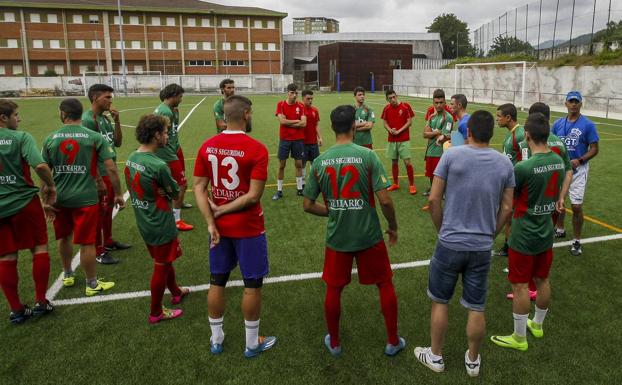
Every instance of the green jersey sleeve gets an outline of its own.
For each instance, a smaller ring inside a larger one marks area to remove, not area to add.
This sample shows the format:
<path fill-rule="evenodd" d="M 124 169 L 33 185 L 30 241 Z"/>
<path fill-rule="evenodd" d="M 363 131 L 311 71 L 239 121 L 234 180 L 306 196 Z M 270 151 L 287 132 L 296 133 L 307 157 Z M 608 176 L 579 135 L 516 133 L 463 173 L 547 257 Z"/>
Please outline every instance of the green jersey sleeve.
<path fill-rule="evenodd" d="M 520 187 L 524 184 L 529 176 L 527 171 L 524 166 L 524 163 L 517 163 L 514 167 L 515 184 L 516 188 L 515 189 L 516 192 L 520 191 Z"/>
<path fill-rule="evenodd" d="M 81 123 L 82 126 L 87 128 L 93 131 L 98 132 L 99 132 L 98 128 L 94 119 L 91 117 L 86 118 L 84 114 Z"/>
<path fill-rule="evenodd" d="M 44 141 L 42 145 L 42 147 L 41 154 L 44 161 L 52 168 L 51 161 L 48 150 L 48 146 L 50 138 L 49 135 Z"/>
<path fill-rule="evenodd" d="M 572 164 L 567 150 L 564 146 L 560 148 L 560 155 L 563 161 L 564 165 L 565 172 L 572 170 Z"/>
<path fill-rule="evenodd" d="M 367 121 L 370 122 L 375 123 L 375 114 L 372 108 L 368 107 L 367 106 L 368 112 L 368 117 Z"/>
<path fill-rule="evenodd" d="M 180 190 L 178 185 L 172 177 L 169 167 L 165 165 L 159 168 L 158 178 L 158 182 L 159 186 L 163 188 L 171 199 L 178 194 Z"/>
<path fill-rule="evenodd" d="M 41 154 L 37 149 L 35 141 L 33 137 L 29 133 L 25 133 L 23 139 L 21 149 L 21 155 L 28 163 L 33 168 L 39 165 L 39 164 L 46 163 Z"/>
<path fill-rule="evenodd" d="M 314 201 L 316 200 L 320 193 L 320 187 L 317 175 L 316 164 L 317 159 L 313 163 L 310 169 L 308 178 L 305 184 L 303 195 L 308 198 Z"/>
<path fill-rule="evenodd" d="M 216 120 L 225 120 L 224 113 L 223 104 L 222 99 L 219 99 L 219 100 L 215 102 L 213 106 L 213 110 L 214 116 Z"/>
<path fill-rule="evenodd" d="M 95 146 L 97 154 L 97 159 L 98 163 L 102 163 L 106 160 L 113 159 L 115 155 L 114 151 L 108 142 L 101 134 L 98 133 L 93 135 L 95 139 Z"/>
<path fill-rule="evenodd" d="M 390 185 L 386 172 L 378 156 L 375 152 L 371 151 L 370 152 L 372 171 L 371 176 L 372 180 L 371 181 L 374 191 L 374 192 L 388 188 Z"/>

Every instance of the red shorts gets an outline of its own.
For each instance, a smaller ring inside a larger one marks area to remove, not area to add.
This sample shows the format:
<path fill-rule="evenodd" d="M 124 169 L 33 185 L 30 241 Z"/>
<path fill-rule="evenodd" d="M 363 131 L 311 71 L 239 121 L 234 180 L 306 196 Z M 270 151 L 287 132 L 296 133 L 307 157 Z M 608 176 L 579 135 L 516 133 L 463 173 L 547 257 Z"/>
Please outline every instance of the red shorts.
<path fill-rule="evenodd" d="M 435 177 L 434 176 L 434 172 L 440 160 L 440 157 L 426 157 L 425 160 L 425 176 L 431 178 Z"/>
<path fill-rule="evenodd" d="M 31 201 L 17 213 L 9 217 L 4 218 L 0 218 L 0 256 L 16 253 L 18 250 L 31 249 L 40 245 L 47 245 L 48 242 L 47 229 L 44 212 L 39 197 L 35 195 Z"/>
<path fill-rule="evenodd" d="M 184 171 L 185 173 L 185 161 L 183 152 L 181 147 L 179 147 L 176 154 L 180 162 L 181 162 L 182 168 Z"/>
<path fill-rule="evenodd" d="M 100 200 L 100 205 L 102 210 L 106 210 L 107 209 L 109 205 L 114 205 L 114 190 L 109 176 L 105 175 L 107 176 L 102 176 L 102 180 L 104 183 L 106 187 L 106 194 L 100 197 L 99 202 Z"/>
<path fill-rule="evenodd" d="M 155 245 L 147 245 L 148 250 L 151 256 L 156 263 L 171 263 L 175 261 L 178 257 L 182 256 L 182 252 L 178 238 L 175 238 L 174 240 L 168 243 L 161 245 L 153 246 Z"/>
<path fill-rule="evenodd" d="M 512 283 L 527 283 L 533 278 L 538 278 L 543 279 L 548 278 L 553 258 L 552 248 L 546 251 L 536 255 L 526 255 L 509 248 L 508 253 L 508 264 L 509 271 L 508 280 Z"/>
<path fill-rule="evenodd" d="M 392 279 L 392 272 L 386 247 L 384 241 L 382 240 L 375 245 L 369 248 L 355 252 L 339 252 L 326 247 L 325 252 L 325 260 L 322 278 L 329 286 L 342 287 L 350 283 L 353 260 L 355 258 L 359 277 L 359 282 L 364 285 L 375 284 L 388 281 Z"/>
<path fill-rule="evenodd" d="M 372 144 L 365 144 L 361 145 L 361 146 L 371 149 L 373 149 Z"/>
<path fill-rule="evenodd" d="M 180 160 L 176 160 L 174 161 L 168 162 L 168 165 L 171 172 L 173 178 L 177 183 L 180 186 L 185 186 L 187 185 L 187 181 L 185 175 L 183 164 Z"/>
<path fill-rule="evenodd" d="M 60 207 L 53 224 L 57 240 L 67 237 L 73 232 L 73 243 L 80 245 L 88 245 L 95 244 L 98 226 L 99 214 L 99 204 L 78 208 L 70 208 Z"/>

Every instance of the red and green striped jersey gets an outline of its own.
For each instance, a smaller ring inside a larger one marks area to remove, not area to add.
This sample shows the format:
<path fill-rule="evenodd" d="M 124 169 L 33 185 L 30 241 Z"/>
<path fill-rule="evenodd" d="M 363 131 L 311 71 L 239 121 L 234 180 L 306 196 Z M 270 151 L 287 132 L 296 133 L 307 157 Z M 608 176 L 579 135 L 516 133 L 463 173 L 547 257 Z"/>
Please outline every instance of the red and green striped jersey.
<path fill-rule="evenodd" d="M 547 140 L 547 144 L 550 149 L 561 157 L 564 162 L 566 172 L 571 170 L 572 166 L 565 143 L 558 137 L 551 133 Z M 519 143 L 519 147 L 521 152 L 521 159 L 524 160 L 531 158 L 531 150 L 530 150 L 526 140 Z"/>
<path fill-rule="evenodd" d="M 33 138 L 29 133 L 6 128 L 0 128 L 0 218 L 5 218 L 13 215 L 17 213 L 29 203 L 39 190 L 34 184 L 30 174 L 30 167 L 35 167 L 45 162 L 38 150 L 35 142 Z"/>
<path fill-rule="evenodd" d="M 350 252 L 362 250 L 370 247 L 382 240 L 383 235 L 375 207 L 374 192 L 384 189 L 390 186 L 386 173 L 377 155 L 370 149 L 352 143 L 348 144 L 335 145 L 321 155 L 313 162 L 304 191 L 304 196 L 315 201 L 321 192 L 329 212 L 328 218 L 326 244 L 330 248 L 337 251 Z"/>
<path fill-rule="evenodd" d="M 555 212 L 556 204 L 564 177 L 565 171 L 564 163 L 560 156 L 551 151 L 546 153 L 538 153 L 533 155 L 528 159 L 517 163 L 514 169 L 516 182 L 515 193 L 514 211 L 512 220 L 511 231 L 508 243 L 511 248 L 523 254 L 530 255 L 540 254 L 552 247 L 554 238 L 554 229 L 551 215 Z"/>
<path fill-rule="evenodd" d="M 134 151 L 128 158 L 124 172 L 128 189 L 138 228 L 141 235 L 146 244 L 155 246 L 169 243 L 177 237 L 177 230 L 171 206 L 171 200 L 179 191 L 179 187 L 172 177 L 168 165 L 154 153 Z M 166 197 L 159 194 L 158 189 L 162 189 L 166 193 Z"/>
<path fill-rule="evenodd" d="M 503 142 L 503 153 L 509 158 L 513 165 L 516 165 L 517 162 L 521 160 L 521 153 L 519 147 L 519 143 L 525 140 L 525 136 L 524 127 L 520 125 L 516 125 L 513 130 L 507 132 L 506 136 Z"/>
<path fill-rule="evenodd" d="M 99 200 L 95 180 L 97 173 L 97 163 L 114 158 L 114 152 L 102 135 L 79 125 L 65 125 L 47 137 L 43 143 L 42 154 L 44 159 L 49 165 L 53 172 L 54 179 L 57 189 L 57 206 L 71 208 L 85 207 L 97 204 Z"/>
<path fill-rule="evenodd" d="M 170 120 L 170 125 L 168 132 L 169 137 L 167 146 L 158 149 L 156 153 L 157 156 L 166 162 L 174 161 L 178 159 L 177 154 L 177 150 L 179 147 L 178 135 L 179 117 L 179 112 L 176 110 L 173 111 L 167 104 L 161 103 L 153 113 L 157 115 L 165 116 Z"/>
<path fill-rule="evenodd" d="M 437 113 L 431 116 L 428 122 L 428 126 L 434 131 L 439 132 L 447 137 L 451 135 L 452 128 L 454 123 L 452 115 L 448 111 L 443 110 L 441 114 Z M 436 138 L 428 140 L 426 152 L 426 157 L 441 157 L 443 153 L 443 145 L 436 145 Z"/>
<path fill-rule="evenodd" d="M 355 120 L 357 123 L 364 122 L 375 122 L 375 115 L 373 109 L 365 105 L 358 107 L 355 106 L 356 110 L 355 116 Z M 354 143 L 360 145 L 372 145 L 372 137 L 371 130 L 357 131 L 355 132 Z"/>
<path fill-rule="evenodd" d="M 116 154 L 114 142 L 114 128 L 108 117 L 102 114 L 96 114 L 91 110 L 86 110 L 82 116 L 82 126 L 100 133 L 107 141 L 114 154 L 113 160 L 116 162 Z M 98 170 L 101 176 L 106 176 L 106 170 L 103 163 L 98 163 Z"/>

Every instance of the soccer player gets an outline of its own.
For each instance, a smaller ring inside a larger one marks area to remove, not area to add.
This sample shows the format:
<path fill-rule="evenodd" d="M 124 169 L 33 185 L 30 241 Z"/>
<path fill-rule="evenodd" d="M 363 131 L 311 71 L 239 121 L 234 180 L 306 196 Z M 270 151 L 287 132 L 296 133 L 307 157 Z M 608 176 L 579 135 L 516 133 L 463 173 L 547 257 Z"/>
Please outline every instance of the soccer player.
<path fill-rule="evenodd" d="M 454 116 L 456 116 L 458 123 L 458 130 L 462 135 L 464 139 L 465 143 L 468 139 L 468 122 L 470 115 L 466 111 L 467 106 L 468 102 L 466 96 L 462 94 L 456 94 L 451 97 L 451 105 L 450 107 L 452 111 Z"/>
<path fill-rule="evenodd" d="M 340 299 L 343 288 L 351 282 L 352 260 L 356 259 L 360 284 L 367 285 L 374 284 L 379 288 L 381 309 L 384 316 L 388 341 L 383 352 L 389 356 L 394 356 L 406 346 L 406 341 L 397 334 L 397 300 L 392 281 L 392 272 L 378 216 L 375 208 L 374 193 L 388 222 L 389 245 L 394 246 L 397 241 L 398 230 L 393 203 L 387 191 L 390 184 L 380 161 L 374 151 L 354 144 L 353 139 L 356 131 L 355 108 L 350 105 L 336 107 L 331 113 L 331 123 L 336 136 L 336 144 L 321 155 L 313 164 L 304 192 L 305 196 L 303 206 L 305 211 L 314 215 L 328 217 L 327 234 L 323 278 L 326 284 L 325 313 L 328 329 L 324 342 L 330 353 L 336 356 L 341 354 L 341 344 L 339 330 L 339 322 L 341 311 Z M 324 204 L 315 202 L 321 192 L 324 198 Z"/>
<path fill-rule="evenodd" d="M 221 81 L 219 86 L 221 93 L 223 97 L 219 99 L 214 103 L 213 108 L 217 133 L 219 133 L 225 130 L 227 126 L 226 124 L 224 112 L 224 102 L 229 96 L 234 95 L 235 91 L 235 85 L 232 79 L 227 78 Z"/>
<path fill-rule="evenodd" d="M 373 141 L 371 131 L 373 128 L 375 121 L 375 115 L 372 108 L 365 104 L 365 88 L 359 86 L 354 89 L 354 91 L 356 114 L 356 131 L 353 143 L 372 149 L 373 147 Z"/>
<path fill-rule="evenodd" d="M 445 94 L 442 89 L 438 89 L 433 92 L 433 105 L 436 112 L 430 116 L 424 129 L 423 137 L 428 140 L 425 157 L 426 169 L 425 175 L 430 179 L 430 185 L 431 187 L 434 175 L 434 171 L 443 153 L 443 144 L 451 139 L 451 133 L 454 121 L 452 115 L 445 110 L 446 104 Z M 429 196 L 430 188 L 422 195 Z M 425 205 L 422 210 L 428 210 L 430 205 Z"/>
<path fill-rule="evenodd" d="M 320 118 L 319 111 L 316 107 L 312 105 L 314 96 L 312 90 L 303 90 L 301 94 L 303 102 L 305 108 L 304 113 L 307 119 L 307 122 L 304 131 L 305 136 L 304 143 L 304 152 L 302 172 L 303 182 L 303 188 L 306 177 L 306 163 L 311 162 L 320 155 L 319 148 L 323 142 L 321 134 L 321 130 L 319 124 Z"/>
<path fill-rule="evenodd" d="M 426 111 L 425 120 L 428 121 L 433 115 L 437 114 L 437 111 L 434 105 L 430 105 Z M 454 122 L 457 122 L 457 117 L 449 105 L 445 104 L 444 110 L 451 114 L 451 115 Z"/>
<path fill-rule="evenodd" d="M 272 200 L 280 200 L 283 196 L 283 183 L 286 161 L 289 156 L 295 159 L 297 195 L 302 197 L 302 191 L 304 180 L 302 174 L 304 151 L 304 140 L 305 134 L 304 130 L 307 122 L 304 105 L 296 101 L 298 92 L 296 84 L 291 83 L 287 87 L 287 98 L 278 103 L 276 109 L 276 115 L 280 124 L 280 136 L 278 152 L 279 166 L 277 178 L 277 192 L 273 195 Z"/>
<path fill-rule="evenodd" d="M 119 113 L 112 105 L 114 88 L 104 84 L 93 84 L 88 91 L 88 97 L 92 107 L 82 114 L 82 126 L 100 133 L 108 142 L 111 148 L 115 153 L 112 159 L 116 164 L 116 154 L 115 147 L 121 147 L 123 138 Z M 100 213 L 98 222 L 96 259 L 99 264 L 115 264 L 119 261 L 112 257 L 108 251 L 129 249 L 131 246 L 112 240 L 112 222 L 114 193 L 110 179 L 106 173 L 103 163 L 98 163 L 98 171 L 105 186 L 105 192 L 99 196 Z M 114 129 L 108 117 L 103 113 L 108 112 L 114 121 Z"/>
<path fill-rule="evenodd" d="M 178 107 L 182 100 L 185 90 L 180 86 L 174 83 L 168 85 L 160 91 L 159 97 L 162 102 L 156 109 L 154 113 L 157 115 L 165 116 L 169 119 L 170 123 L 168 130 L 168 142 L 166 146 L 160 147 L 156 150 L 156 155 L 167 163 L 171 171 L 173 177 L 179 186 L 180 192 L 177 198 L 173 200 L 173 213 L 178 230 L 183 231 L 188 231 L 193 230 L 194 226 L 187 223 L 181 219 L 181 211 L 187 186 L 187 180 L 185 174 L 185 166 L 179 158 L 178 153 L 180 146 L 178 137 L 179 115 Z"/>
<path fill-rule="evenodd" d="M 555 121 L 552 130 L 566 145 L 571 161 L 574 173 L 569 192 L 573 215 L 572 221 L 574 233 L 574 240 L 570 250 L 571 254 L 577 256 L 582 254 L 581 237 L 583 222 L 583 202 L 589 171 L 589 161 L 599 153 L 599 137 L 596 127 L 593 122 L 581 114 L 582 96 L 579 91 L 572 91 L 567 94 L 565 104 L 568 111 L 568 115 Z M 564 228 L 565 210 L 558 215 L 555 234 L 556 238 L 563 238 L 566 234 Z"/>
<path fill-rule="evenodd" d="M 525 351 L 529 348 L 526 336 L 527 329 L 537 338 L 543 338 L 542 325 L 548 310 L 551 292 L 550 284 L 548 279 L 553 256 L 552 249 L 554 237 L 554 226 L 550 216 L 556 209 L 565 169 L 563 160 L 546 145 L 550 130 L 547 118 L 538 112 L 528 116 L 525 126 L 525 136 L 532 154 L 530 158 L 516 164 L 515 171 L 516 188 L 515 192 L 516 200 L 509 243 L 509 280 L 512 284 L 514 333 L 506 336 L 492 336 L 491 340 L 498 346 Z M 528 283 L 534 277 L 536 281 L 537 293 L 534 320 L 529 320 L 530 306 Z"/>
<path fill-rule="evenodd" d="M 114 192 L 114 203 L 121 209 L 125 205 L 121 190 L 116 166 L 113 160 L 114 152 L 101 134 L 81 126 L 83 107 L 79 100 L 70 97 L 60 103 L 60 116 L 63 126 L 58 130 L 51 133 L 44 141 L 42 151 L 43 158 L 53 171 L 54 181 L 58 190 L 58 198 L 53 211 L 48 211 L 48 219 L 53 221 L 56 238 L 59 242 L 59 250 L 64 273 L 63 286 L 68 287 L 75 285 L 75 278 L 71 266 L 73 251 L 72 241 L 80 247 L 80 264 L 84 270 L 86 281 L 85 294 L 90 297 L 113 287 L 115 283 L 96 279 L 96 237 L 99 212 L 99 200 L 95 179 L 99 177 L 96 162 L 104 162 L 106 174 L 110 177 Z"/>
<path fill-rule="evenodd" d="M 275 336 L 264 337 L 259 335 L 260 315 L 263 279 L 269 272 L 268 255 L 263 212 L 260 202 L 268 175 L 268 150 L 263 144 L 247 135 L 252 129 L 252 102 L 246 97 L 235 95 L 225 99 L 224 108 L 228 129 L 204 142 L 197 156 L 194 173 L 194 188 L 197 204 L 207 223 L 211 241 L 209 256 L 210 260 L 210 288 L 208 294 L 208 312 L 211 331 L 210 350 L 213 355 L 223 352 L 224 333 L 223 328 L 223 317 L 225 309 L 225 287 L 231 272 L 239 263 L 245 287 L 241 306 L 245 324 L 246 340 L 245 356 L 251 358 L 273 347 L 277 341 Z"/>
<path fill-rule="evenodd" d="M 48 241 L 44 210 L 37 194 L 39 190 L 32 181 L 29 167 L 33 168 L 42 182 L 41 192 L 46 208 L 55 203 L 56 189 L 50 169 L 37 150 L 34 138 L 28 133 L 17 130 L 21 120 L 18 111 L 18 105 L 8 100 L 0 99 L 0 279 L 0 284 L 11 310 L 9 319 L 12 324 L 20 324 L 32 315 L 43 315 L 55 310 L 46 298 L 50 269 L 50 259 L 47 246 Z M 32 274 L 35 285 L 35 304 L 33 310 L 22 303 L 18 291 L 18 273 L 17 266 L 18 250 L 29 249 L 32 255 Z"/>
<path fill-rule="evenodd" d="M 403 159 L 404 164 L 406 168 L 409 181 L 409 193 L 413 195 L 417 192 L 414 181 L 414 172 L 413 167 L 410 161 L 411 156 L 410 147 L 409 129 L 411 125 L 414 113 L 409 103 L 399 102 L 397 94 L 394 90 L 390 89 L 385 92 L 388 103 L 384 108 L 381 117 L 384 122 L 384 127 L 388 133 L 388 140 L 387 155 L 392 161 L 392 169 L 393 183 L 387 190 L 392 191 L 399 189 L 399 182 L 398 177 L 399 171 L 398 164 L 399 158 Z"/>
<path fill-rule="evenodd" d="M 416 358 L 424 365 L 436 372 L 444 371 L 443 351 L 444 339 L 448 326 L 448 303 L 452 298 L 458 278 L 462 275 L 462 297 L 460 302 L 468 311 L 467 327 L 468 349 L 465 353 L 465 368 L 469 376 L 478 376 L 481 364 L 480 349 L 485 333 L 485 308 L 488 276 L 491 260 L 491 250 L 495 236 L 501 231 L 506 218 L 511 214 L 512 200 L 515 182 L 511 163 L 507 158 L 488 146 L 494 130 L 494 119 L 488 111 L 475 111 L 468 121 L 468 145 L 452 147 L 445 151 L 434 173 L 434 178 L 429 200 L 431 218 L 439 234 L 434 254 L 430 263 L 427 294 L 432 301 L 430 328 L 431 347 L 415 347 Z M 469 197 L 468 203 L 464 198 Z"/>
<path fill-rule="evenodd" d="M 169 120 L 160 115 L 148 115 L 141 118 L 136 128 L 136 138 L 140 145 L 128 158 L 124 172 L 139 231 L 154 262 L 154 268 L 151 280 L 151 305 L 148 320 L 151 324 L 180 317 L 184 311 L 180 309 L 167 309 L 161 305 L 165 289 L 168 288 L 172 295 L 171 304 L 178 304 L 190 291 L 186 288 L 182 289 L 177 285 L 175 270 L 172 263 L 183 254 L 177 236 L 178 231 L 171 210 L 171 201 L 179 195 L 179 187 L 173 178 L 167 164 L 154 153 L 159 149 L 167 145 Z"/>

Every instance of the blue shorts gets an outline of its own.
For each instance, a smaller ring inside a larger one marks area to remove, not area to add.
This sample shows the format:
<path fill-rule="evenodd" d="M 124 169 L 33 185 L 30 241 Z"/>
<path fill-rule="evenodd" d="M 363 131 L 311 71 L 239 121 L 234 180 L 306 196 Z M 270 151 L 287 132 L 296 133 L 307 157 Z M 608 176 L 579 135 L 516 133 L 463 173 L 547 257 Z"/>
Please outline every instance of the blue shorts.
<path fill-rule="evenodd" d="M 316 158 L 320 155 L 319 146 L 318 144 L 305 144 L 304 147 L 304 154 L 303 161 L 306 162 L 313 162 L 315 158 Z"/>
<path fill-rule="evenodd" d="M 225 274 L 231 272 L 239 263 L 241 272 L 244 279 L 259 279 L 268 275 L 269 271 L 266 234 L 262 234 L 258 236 L 250 238 L 235 238 L 221 237 L 219 243 L 215 247 L 210 249 L 209 255 L 210 263 L 210 274 Z"/>
<path fill-rule="evenodd" d="M 449 302 L 454 292 L 459 275 L 462 275 L 463 294 L 460 303 L 466 308 L 470 310 L 484 312 L 487 293 L 487 283 L 491 260 L 491 251 L 454 251 L 437 242 L 434 254 L 431 260 L 429 271 L 428 295 L 432 301 L 445 304 Z"/>
<path fill-rule="evenodd" d="M 293 141 L 280 139 L 279 141 L 278 154 L 278 160 L 285 160 L 290 157 L 290 156 L 296 160 L 302 160 L 304 157 L 304 148 L 305 148 L 303 140 L 297 140 Z"/>

